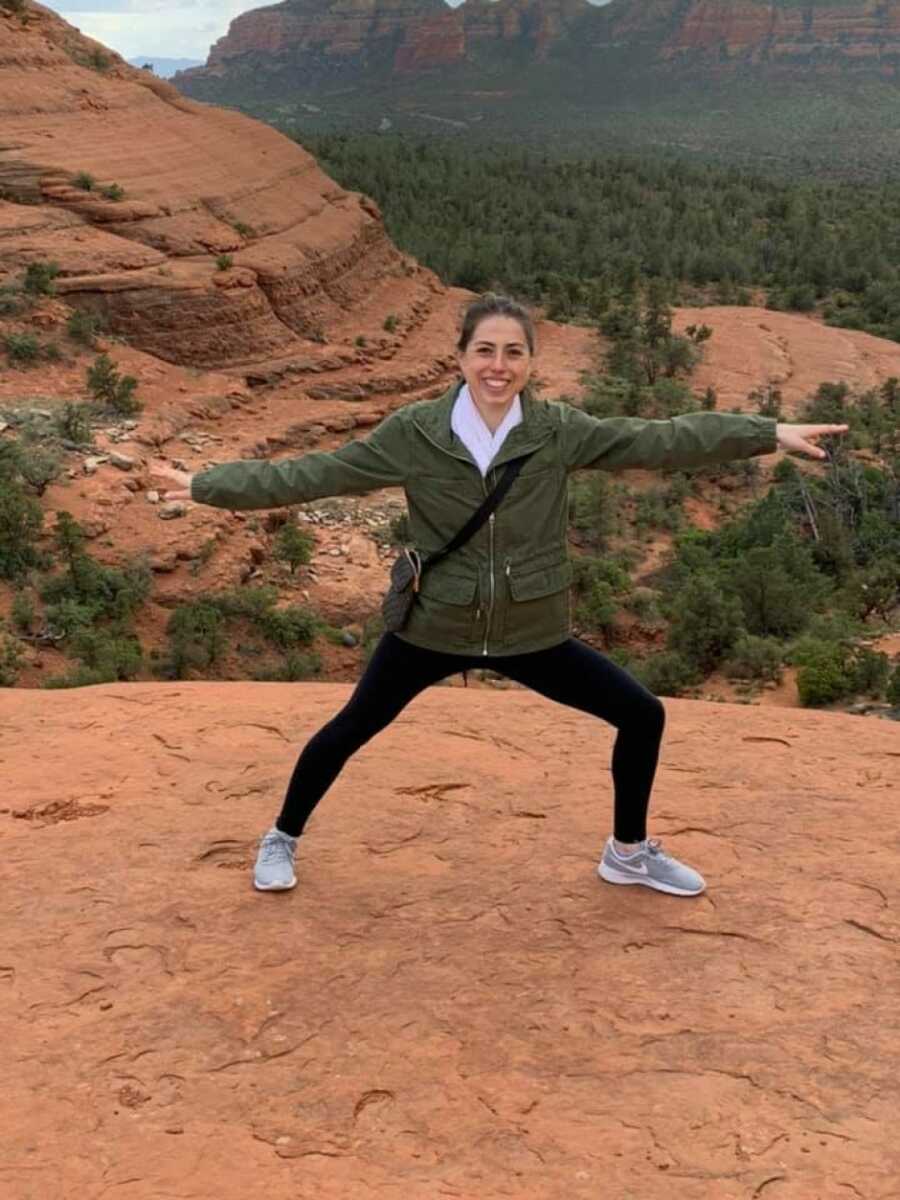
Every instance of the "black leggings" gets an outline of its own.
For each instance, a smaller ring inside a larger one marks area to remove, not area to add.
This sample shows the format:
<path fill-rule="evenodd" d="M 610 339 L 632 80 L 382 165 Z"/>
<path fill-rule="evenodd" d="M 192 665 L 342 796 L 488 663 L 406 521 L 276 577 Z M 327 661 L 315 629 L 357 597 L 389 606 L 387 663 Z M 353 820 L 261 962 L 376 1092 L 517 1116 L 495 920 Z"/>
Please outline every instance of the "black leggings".
<path fill-rule="evenodd" d="M 421 691 L 447 677 L 468 669 L 489 668 L 525 685 L 548 698 L 604 719 L 618 729 L 611 762 L 614 787 L 614 836 L 622 842 L 636 842 L 646 838 L 646 817 L 665 720 L 664 705 L 626 672 L 592 648 L 573 638 L 545 650 L 509 656 L 476 656 L 454 655 L 414 646 L 389 633 L 382 638 L 347 705 L 309 740 L 294 769 L 276 828 L 292 836 L 299 836 L 314 808 L 336 778 L 348 759 L 376 734 L 389 725 Z"/>

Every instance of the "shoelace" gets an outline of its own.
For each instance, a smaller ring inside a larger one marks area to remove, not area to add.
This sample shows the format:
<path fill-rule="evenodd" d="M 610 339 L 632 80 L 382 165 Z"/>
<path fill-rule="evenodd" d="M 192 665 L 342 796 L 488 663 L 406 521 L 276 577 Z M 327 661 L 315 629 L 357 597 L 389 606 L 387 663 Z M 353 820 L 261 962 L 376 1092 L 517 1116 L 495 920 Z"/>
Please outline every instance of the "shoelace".
<path fill-rule="evenodd" d="M 293 855 L 289 844 L 284 838 L 271 835 L 264 839 L 262 847 L 263 861 L 267 862 L 273 860 L 282 858 L 288 861 L 292 861 Z"/>
<path fill-rule="evenodd" d="M 660 839 L 646 839 L 645 845 L 647 852 L 654 857 L 666 861 L 670 861 L 671 857 L 662 849 L 662 845 Z"/>

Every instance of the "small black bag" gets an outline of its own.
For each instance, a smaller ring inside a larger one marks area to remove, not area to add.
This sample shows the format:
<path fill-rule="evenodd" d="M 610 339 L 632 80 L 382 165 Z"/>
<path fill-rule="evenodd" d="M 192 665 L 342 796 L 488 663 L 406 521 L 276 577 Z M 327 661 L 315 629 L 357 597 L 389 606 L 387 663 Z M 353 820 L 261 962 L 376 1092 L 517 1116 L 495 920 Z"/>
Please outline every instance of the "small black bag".
<path fill-rule="evenodd" d="M 390 586 L 382 601 L 382 612 L 384 628 L 386 632 L 397 632 L 405 626 L 421 580 L 422 564 L 421 556 L 415 549 L 404 549 L 403 553 L 393 563 L 390 574 Z"/>
<path fill-rule="evenodd" d="M 507 462 L 500 481 L 459 533 L 442 549 L 424 560 L 417 550 L 410 548 L 404 549 L 391 568 L 389 588 L 382 601 L 382 617 L 385 631 L 395 633 L 403 629 L 407 622 L 425 570 L 467 542 L 496 509 L 531 454 Z"/>

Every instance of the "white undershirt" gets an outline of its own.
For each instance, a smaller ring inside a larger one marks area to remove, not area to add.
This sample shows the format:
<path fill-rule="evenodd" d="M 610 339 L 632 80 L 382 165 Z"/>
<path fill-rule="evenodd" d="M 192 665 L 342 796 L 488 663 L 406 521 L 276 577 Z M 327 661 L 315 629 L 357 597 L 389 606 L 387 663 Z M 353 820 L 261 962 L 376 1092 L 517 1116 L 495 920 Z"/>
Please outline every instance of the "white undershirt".
<path fill-rule="evenodd" d="M 523 421 L 520 395 L 516 395 L 505 417 L 494 433 L 490 431 L 473 400 L 468 385 L 464 384 L 457 396 L 451 415 L 451 429 L 471 453 L 484 477 L 510 431 Z"/>

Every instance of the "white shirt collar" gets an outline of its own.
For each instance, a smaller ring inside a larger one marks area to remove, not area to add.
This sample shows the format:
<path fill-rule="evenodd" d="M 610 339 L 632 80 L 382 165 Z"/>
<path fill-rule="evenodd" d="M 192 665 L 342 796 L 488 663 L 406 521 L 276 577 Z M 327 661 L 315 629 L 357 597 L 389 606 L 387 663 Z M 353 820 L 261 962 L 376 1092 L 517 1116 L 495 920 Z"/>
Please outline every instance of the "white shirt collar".
<path fill-rule="evenodd" d="M 451 428 L 470 452 L 478 465 L 482 475 L 486 476 L 491 463 L 498 453 L 509 432 L 523 421 L 520 395 L 516 395 L 506 415 L 496 431 L 492 434 L 475 404 L 467 384 L 463 384 L 454 404 L 451 416 Z"/>

